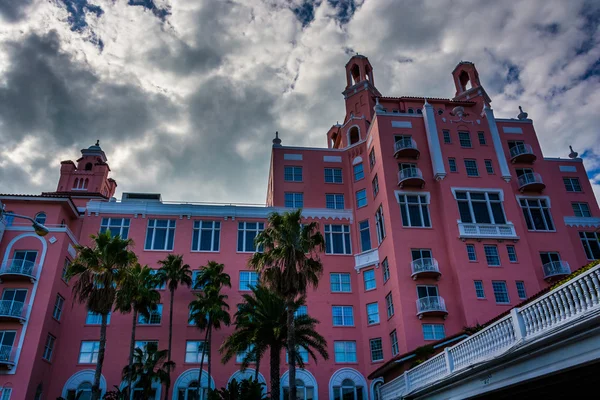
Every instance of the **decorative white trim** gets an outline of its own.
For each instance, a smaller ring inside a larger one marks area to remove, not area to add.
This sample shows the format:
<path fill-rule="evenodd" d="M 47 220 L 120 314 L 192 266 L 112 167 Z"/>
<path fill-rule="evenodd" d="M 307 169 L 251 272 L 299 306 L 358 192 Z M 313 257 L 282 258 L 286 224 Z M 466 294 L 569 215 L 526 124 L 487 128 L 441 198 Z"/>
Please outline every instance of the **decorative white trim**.
<path fill-rule="evenodd" d="M 559 168 L 560 172 L 577 172 L 577 168 L 575 166 L 569 165 L 560 165 Z"/>
<path fill-rule="evenodd" d="M 396 112 L 398 113 L 391 112 L 377 111 L 376 115 L 383 116 L 387 116 L 398 117 L 407 118 L 405 117 L 412 118 L 423 118 L 422 114 L 414 113 L 412 114 L 408 113 L 404 113 Z"/>
<path fill-rule="evenodd" d="M 427 139 L 429 147 L 434 177 L 437 181 L 443 180 L 446 175 L 445 167 L 435 118 L 435 111 L 432 105 L 425 100 L 425 103 L 422 110 L 424 121 Z"/>
<path fill-rule="evenodd" d="M 80 216 L 79 215 L 78 211 L 68 197 L 42 197 L 32 196 L 10 195 L 3 195 L 5 196 L 0 196 L 0 200 L 25 200 L 38 202 L 42 201 L 43 202 L 67 202 L 70 208 L 76 216 Z"/>
<path fill-rule="evenodd" d="M 491 192 L 498 193 L 501 201 L 504 201 L 504 193 L 502 189 L 496 188 L 480 188 L 460 187 L 451 187 L 451 190 L 456 201 L 456 192 L 459 191 L 480 192 Z"/>
<path fill-rule="evenodd" d="M 506 157 L 503 149 L 502 142 L 497 126 L 493 111 L 490 107 L 486 104 L 483 109 L 483 113 L 487 119 L 489 128 L 497 159 L 499 165 L 502 178 L 507 182 L 511 181 L 511 176 Z"/>
<path fill-rule="evenodd" d="M 172 397 L 173 400 L 182 400 L 178 398 L 178 388 L 187 388 L 191 382 L 197 381 L 199 372 L 199 368 L 190 368 L 179 375 L 173 386 L 173 390 Z M 207 387 L 208 382 L 209 378 L 207 371 L 203 369 L 201 379 L 200 387 Z M 215 389 L 215 384 L 214 380 L 211 376 L 210 381 L 210 388 Z"/>
<path fill-rule="evenodd" d="M 363 161 L 362 157 L 359 156 L 353 159 L 352 166 L 356 165 L 362 162 L 363 162 Z"/>
<path fill-rule="evenodd" d="M 255 369 L 248 368 L 243 371 L 239 370 L 233 373 L 228 380 L 228 385 L 235 378 L 238 382 L 245 379 L 254 379 L 255 373 Z M 267 383 L 262 373 L 259 372 L 258 377 L 259 382 L 264 384 L 263 389 L 263 393 L 267 393 Z"/>
<path fill-rule="evenodd" d="M 521 127 L 514 127 L 504 126 L 506 127 L 502 127 L 503 133 L 508 134 L 523 134 L 523 131 Z"/>
<path fill-rule="evenodd" d="M 546 200 L 547 203 L 549 208 L 551 208 L 551 200 L 549 196 L 541 196 L 523 195 L 518 195 L 514 196 L 516 197 L 518 205 L 520 206 L 520 200 L 523 199 L 535 199 L 540 200 L 538 199 L 545 200 Z"/>
<path fill-rule="evenodd" d="M 326 162 L 341 163 L 342 161 L 342 157 L 340 156 L 323 156 L 323 161 Z"/>
<path fill-rule="evenodd" d="M 289 160 L 302 161 L 303 159 L 303 158 L 302 154 L 297 154 L 285 153 L 284 156 L 284 160 Z"/>
<path fill-rule="evenodd" d="M 313 375 L 308 370 L 297 368 L 296 371 L 296 379 L 300 379 L 304 382 L 305 386 L 310 386 L 314 387 L 314 400 L 318 400 L 318 386 L 317 381 Z M 280 377 L 280 388 L 281 398 L 283 398 L 283 387 L 285 386 L 289 387 L 289 371 L 287 371 Z"/>
<path fill-rule="evenodd" d="M 530 119 L 526 119 L 522 120 L 516 119 L 503 119 L 499 118 L 495 120 L 498 122 L 507 123 L 524 123 L 531 124 L 534 122 Z"/>
<path fill-rule="evenodd" d="M 6 373 L 12 375 L 16 373 L 17 368 L 26 333 L 30 319 L 31 313 L 36 295 L 38 286 L 47 251 L 47 243 L 45 238 L 41 237 L 34 233 L 24 233 L 13 238 L 7 245 L 2 265 L 7 263 L 14 245 L 20 239 L 27 237 L 33 237 L 38 239 L 42 244 L 42 250 L 39 259 L 36 278 L 35 278 L 29 301 L 23 326 L 21 330 L 14 361 L 14 367 Z M 29 230 L 33 230 L 31 227 Z"/>
<path fill-rule="evenodd" d="M 371 399 L 375 400 L 376 399 L 375 390 L 375 385 L 379 382 L 383 383 L 384 381 L 382 377 L 379 377 L 372 381 L 370 385 L 370 393 Z M 379 398 L 381 398 L 380 396 Z"/>
<path fill-rule="evenodd" d="M 570 159 L 550 157 L 544 157 L 543 160 L 545 161 L 549 161 L 568 162 L 574 162 L 581 163 L 584 161 L 580 158 Z"/>
<path fill-rule="evenodd" d="M 428 203 L 429 205 L 431 196 L 430 197 L 430 192 L 415 191 L 411 191 L 395 190 L 394 193 L 395 193 L 395 197 L 398 203 L 400 203 L 399 195 L 425 195 L 426 197 L 427 205 Z"/>
<path fill-rule="evenodd" d="M 69 238 L 73 244 L 78 245 L 78 241 L 68 227 L 50 227 L 47 225 L 45 225 L 49 232 L 53 232 L 66 233 Z M 10 225 L 12 226 L 6 227 L 6 231 L 34 232 L 33 226 L 27 225 Z"/>
<path fill-rule="evenodd" d="M 600 227 L 600 218 L 596 217 L 586 217 L 568 216 L 564 216 L 564 221 L 565 225 L 571 227 L 596 227 L 594 228 Z"/>
<path fill-rule="evenodd" d="M 68 379 L 63 387 L 62 393 L 62 397 L 67 398 L 68 390 L 76 390 L 79 386 L 81 384 L 85 382 L 94 383 L 95 370 L 89 369 L 79 371 L 74 374 Z M 101 374 L 100 381 L 100 387 L 102 396 L 106 392 L 107 386 L 105 377 Z"/>
<path fill-rule="evenodd" d="M 341 386 L 344 379 L 351 379 L 357 386 L 360 385 L 363 387 L 363 397 L 367 398 L 368 394 L 366 392 L 369 387 L 366 380 L 360 372 L 352 368 L 347 367 L 337 370 L 331 377 L 329 383 L 329 399 L 334 399 L 335 398 L 333 390 L 333 386 Z"/>
<path fill-rule="evenodd" d="M 410 121 L 406 121 L 392 120 L 391 122 L 392 128 L 412 128 L 412 122 Z"/>
<path fill-rule="evenodd" d="M 370 266 L 375 265 L 378 269 L 379 265 L 379 260 L 378 247 L 370 250 L 354 255 L 355 261 L 355 269 L 357 273 L 360 273 L 361 269 Z"/>

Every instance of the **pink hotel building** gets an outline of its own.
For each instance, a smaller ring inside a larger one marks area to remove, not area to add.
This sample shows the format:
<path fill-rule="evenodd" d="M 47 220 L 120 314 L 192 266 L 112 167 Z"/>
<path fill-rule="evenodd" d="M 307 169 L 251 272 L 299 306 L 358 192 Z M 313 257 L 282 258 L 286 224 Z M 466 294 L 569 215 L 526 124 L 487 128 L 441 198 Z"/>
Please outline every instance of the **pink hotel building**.
<path fill-rule="evenodd" d="M 0 224 L 0 388 L 0 400 L 74 398 L 79 391 L 88 399 L 98 347 L 99 317 L 72 303 L 70 283 L 64 280 L 65 266 L 76 256 L 74 245 L 89 243 L 89 235 L 110 228 L 113 233 L 133 239 L 141 262 L 155 268 L 169 253 L 181 254 L 194 269 L 213 259 L 224 264 L 232 279 L 232 289 L 227 291 L 232 310 L 258 277 L 247 266 L 256 233 L 263 229 L 268 213 L 302 207 L 305 220 L 318 221 L 327 243 L 322 259 L 325 271 L 319 287 L 308 295 L 307 312 L 320 320 L 319 330 L 327 337 L 330 360 L 309 360 L 297 376 L 302 399 L 377 399 L 376 391 L 381 379 L 369 381 L 366 376 L 390 358 L 488 320 L 509 309 L 558 278 L 600 256 L 597 229 L 600 225 L 600 212 L 581 159 L 572 151 L 569 158 L 544 158 L 532 122 L 523 111 L 514 119 L 496 119 L 474 64 L 461 61 L 452 72 L 457 94 L 451 99 L 382 96 L 375 85 L 372 67 L 367 58 L 357 54 L 346 64 L 345 115 L 342 124 L 335 124 L 327 133 L 327 148 L 283 146 L 279 137 L 273 140 L 266 207 L 162 202 L 160 194 L 124 193 L 120 201 L 113 198 L 116 187 L 104 152 L 97 144 L 83 150 L 78 161 L 63 161 L 56 191 L 38 195 L 0 194 L 6 211 L 32 216 L 51 230 L 46 237 L 38 237 L 30 226 L 6 217 Z M 204 334 L 188 323 L 188 305 L 195 291 L 184 287 L 175 292 L 173 355 L 177 366 L 172 375 L 172 399 L 192 399 L 199 366 L 198 344 Z M 101 385 L 106 392 L 121 383 L 121 370 L 127 360 L 131 317 L 113 313 L 107 330 L 107 349 Z M 230 379 L 248 375 L 235 360 L 223 366 L 217 356 L 220 342 L 232 331 L 232 327 L 216 332 L 213 347 L 213 377 L 204 372 L 200 385 L 223 387 Z M 162 290 L 164 306 L 148 320 L 140 320 L 136 336 L 139 342 L 157 342 L 160 349 L 168 347 L 168 295 Z M 282 386 L 287 386 L 287 367 L 282 354 Z M 269 383 L 268 366 L 263 362 L 260 379 Z M 164 388 L 157 386 L 156 400 Z"/>

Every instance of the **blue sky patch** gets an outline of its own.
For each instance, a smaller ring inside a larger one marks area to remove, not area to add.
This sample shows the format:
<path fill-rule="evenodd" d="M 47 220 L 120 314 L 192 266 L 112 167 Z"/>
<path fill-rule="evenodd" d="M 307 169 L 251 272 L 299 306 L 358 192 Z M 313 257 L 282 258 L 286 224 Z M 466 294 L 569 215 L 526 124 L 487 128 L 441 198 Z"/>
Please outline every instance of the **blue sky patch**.
<path fill-rule="evenodd" d="M 128 5 L 133 6 L 140 6 L 150 11 L 157 17 L 163 22 L 167 16 L 170 15 L 170 10 L 167 8 L 159 8 L 155 5 L 153 0 L 129 0 Z"/>
<path fill-rule="evenodd" d="M 86 12 L 92 13 L 99 17 L 104 13 L 101 7 L 94 5 L 88 3 L 88 0 L 61 0 L 66 7 L 69 14 L 68 21 L 72 31 L 76 31 L 80 32 L 88 26 L 86 19 Z"/>

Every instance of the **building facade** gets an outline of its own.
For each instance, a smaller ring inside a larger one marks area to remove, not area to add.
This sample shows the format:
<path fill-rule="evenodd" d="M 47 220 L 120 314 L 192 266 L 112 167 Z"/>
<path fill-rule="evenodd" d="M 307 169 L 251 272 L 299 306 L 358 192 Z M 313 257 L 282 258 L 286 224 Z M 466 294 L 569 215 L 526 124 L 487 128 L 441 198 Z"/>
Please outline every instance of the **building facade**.
<path fill-rule="evenodd" d="M 452 73 L 457 92 L 452 99 L 413 97 L 385 97 L 376 89 L 372 65 L 365 56 L 356 55 L 346 64 L 345 115 L 343 124 L 334 125 L 327 133 L 327 148 L 285 147 L 277 136 L 273 141 L 266 207 L 169 203 L 154 193 L 124 193 L 120 201 L 113 198 L 117 183 L 109 177 L 108 159 L 98 143 L 83 151 L 77 162 L 63 161 L 56 191 L 36 195 L 0 194 L 5 210 L 33 217 L 51 231 L 45 238 L 36 235 L 30 225 L 6 217 L 0 224 L 0 291 L 0 396 L 1 400 L 73 398 L 80 391 L 89 396 L 98 347 L 100 319 L 72 301 L 70 284 L 64 278 L 65 267 L 76 255 L 75 244 L 89 245 L 89 235 L 108 229 L 132 240 L 141 263 L 157 269 L 167 254 L 181 254 L 193 270 L 213 259 L 224 264 L 232 280 L 232 288 L 226 290 L 232 310 L 258 278 L 246 263 L 255 249 L 252 238 L 264 227 L 268 213 L 302 207 L 305 220 L 318 222 L 325 239 L 324 274 L 317 289 L 309 291 L 306 311 L 320 321 L 319 330 L 328 339 L 329 360 L 307 360 L 306 369 L 297 371 L 300 399 L 376 399 L 376 389 L 382 382 L 365 379 L 374 369 L 394 356 L 485 321 L 514 306 L 562 276 L 600 256 L 597 230 L 600 225 L 600 212 L 581 159 L 572 152 L 568 158 L 544 158 L 532 122 L 522 110 L 516 119 L 496 119 L 474 64 L 461 61 Z M 188 304 L 194 297 L 195 288 L 177 290 L 174 310 L 172 399 L 188 399 L 197 382 L 199 363 L 198 345 L 204 334 L 188 323 Z M 107 348 L 101 384 L 103 391 L 121 385 L 121 370 L 127 361 L 131 316 L 112 313 L 107 332 Z M 200 386 L 225 386 L 229 380 L 252 374 L 252 370 L 240 371 L 240 362 L 220 363 L 217 348 L 233 327 L 214 332 L 212 378 L 204 371 Z M 148 320 L 141 320 L 136 333 L 139 344 L 156 341 L 159 349 L 167 348 L 169 311 L 167 291 L 161 290 L 163 306 Z M 282 353 L 281 386 L 287 387 L 287 366 Z M 260 378 L 269 383 L 268 367 L 262 364 Z M 157 385 L 156 398 L 165 390 Z"/>

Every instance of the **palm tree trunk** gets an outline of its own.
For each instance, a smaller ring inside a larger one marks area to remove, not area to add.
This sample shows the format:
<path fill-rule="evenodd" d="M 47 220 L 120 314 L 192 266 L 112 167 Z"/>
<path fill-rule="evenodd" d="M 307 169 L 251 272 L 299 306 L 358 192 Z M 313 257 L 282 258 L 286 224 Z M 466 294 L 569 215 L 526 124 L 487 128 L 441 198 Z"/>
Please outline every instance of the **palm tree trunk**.
<path fill-rule="evenodd" d="M 100 382 L 105 353 L 106 335 L 106 331 L 108 318 L 107 314 L 101 314 L 102 317 L 101 324 L 98 357 L 96 367 L 92 389 L 92 393 L 91 400 L 100 400 L 101 392 L 100 386 Z"/>
<path fill-rule="evenodd" d="M 208 361 L 207 360 L 208 368 L 208 381 L 209 389 L 211 386 L 211 365 L 212 367 L 211 358 L 211 351 L 212 331 L 212 326 L 209 325 L 208 347 L 207 351 Z"/>
<path fill-rule="evenodd" d="M 170 301 L 169 322 L 169 326 L 168 349 L 168 361 L 171 362 L 172 340 L 173 316 L 174 290 L 170 290 Z M 168 371 L 169 379 L 166 384 L 166 388 L 165 393 L 164 400 L 169 400 L 170 382 L 171 372 L 170 367 Z"/>
<path fill-rule="evenodd" d="M 281 396 L 280 381 L 280 357 L 281 349 L 277 346 L 270 348 L 270 373 L 271 395 L 270 400 L 280 400 Z"/>
<path fill-rule="evenodd" d="M 256 355 L 255 358 L 256 358 L 255 363 L 255 373 L 254 380 L 258 381 L 259 375 L 260 360 L 260 356 Z"/>
<path fill-rule="evenodd" d="M 288 358 L 289 372 L 289 400 L 296 400 L 296 371 L 295 367 L 296 355 L 295 332 L 295 321 L 294 310 L 292 302 L 288 302 L 287 309 L 287 323 L 288 327 L 287 338 Z"/>
<path fill-rule="evenodd" d="M 128 395 L 129 399 L 133 399 L 132 392 L 132 374 L 133 356 L 135 345 L 135 337 L 137 322 L 137 317 L 138 313 L 136 309 L 136 305 L 134 303 L 133 308 L 133 313 L 132 329 L 131 336 L 129 353 L 128 374 Z"/>
<path fill-rule="evenodd" d="M 201 384 L 202 372 L 203 368 L 204 360 L 205 349 L 208 344 L 208 342 L 209 328 L 207 327 L 205 336 L 205 340 L 203 345 L 201 359 L 199 371 L 198 388 L 198 398 L 201 398 L 201 394 L 200 394 L 202 389 Z M 210 383 L 210 379 L 209 377 L 209 381 Z"/>

